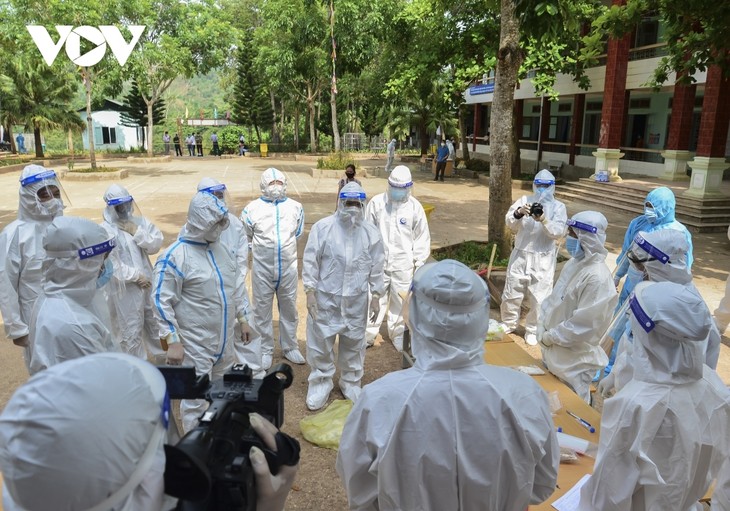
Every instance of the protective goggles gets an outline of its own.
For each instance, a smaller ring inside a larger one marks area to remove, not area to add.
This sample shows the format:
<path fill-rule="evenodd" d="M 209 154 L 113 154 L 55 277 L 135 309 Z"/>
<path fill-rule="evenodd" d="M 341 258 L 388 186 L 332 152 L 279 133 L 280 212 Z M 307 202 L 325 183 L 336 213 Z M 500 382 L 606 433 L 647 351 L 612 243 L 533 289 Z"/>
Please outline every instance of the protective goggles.
<path fill-rule="evenodd" d="M 566 223 L 567 226 L 579 229 L 588 232 L 593 233 L 597 233 L 597 227 L 578 221 L 572 219 L 568 219 Z"/>
<path fill-rule="evenodd" d="M 555 180 L 539 179 L 534 179 L 534 184 L 538 186 L 551 186 L 555 184 Z"/>
<path fill-rule="evenodd" d="M 655 323 L 643 309 L 640 304 L 634 292 L 629 299 L 629 306 L 632 313 L 645 332 L 648 333 L 654 329 L 656 325 Z"/>
<path fill-rule="evenodd" d="M 133 201 L 134 200 L 132 196 L 130 194 L 130 196 L 115 198 L 111 198 L 107 200 L 106 201 L 107 205 L 112 206 L 116 206 L 128 203 Z"/>
<path fill-rule="evenodd" d="M 641 263 L 658 260 L 663 264 L 666 264 L 670 262 L 669 255 L 665 253 L 647 241 L 641 234 L 637 234 L 634 239 L 634 243 L 649 255 L 649 257 L 642 257 L 632 249 L 627 252 L 627 256 L 629 260 L 635 263 Z"/>

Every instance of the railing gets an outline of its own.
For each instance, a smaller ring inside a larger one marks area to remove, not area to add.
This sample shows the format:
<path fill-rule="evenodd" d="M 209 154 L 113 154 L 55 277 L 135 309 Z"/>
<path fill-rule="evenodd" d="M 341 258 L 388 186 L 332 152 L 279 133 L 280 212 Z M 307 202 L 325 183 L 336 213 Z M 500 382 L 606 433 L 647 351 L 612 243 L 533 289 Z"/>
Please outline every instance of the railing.
<path fill-rule="evenodd" d="M 522 149 L 533 150 L 537 150 L 537 147 L 538 143 L 535 139 L 535 141 L 531 140 L 519 140 L 519 148 Z"/>
<path fill-rule="evenodd" d="M 541 148 L 543 152 L 548 152 L 568 154 L 570 150 L 570 143 L 564 142 L 547 141 L 542 143 L 542 147 Z"/>
<path fill-rule="evenodd" d="M 489 145 L 489 137 L 487 136 L 479 136 L 481 137 L 476 137 L 476 144 L 481 145 Z M 472 135 L 467 135 L 466 140 L 468 144 L 473 144 L 474 142 L 474 136 Z"/>
<path fill-rule="evenodd" d="M 628 147 L 620 147 L 620 150 L 625 153 L 624 160 L 641 161 L 651 163 L 663 163 L 663 158 L 661 155 L 662 149 L 656 149 L 634 148 Z"/>
<path fill-rule="evenodd" d="M 633 61 L 660 57 L 668 55 L 668 49 L 666 43 L 660 43 L 634 48 L 630 50 L 628 60 Z"/>
<path fill-rule="evenodd" d="M 577 154 L 583 156 L 593 156 L 593 152 L 597 150 L 599 146 L 596 144 L 575 144 L 579 149 Z"/>

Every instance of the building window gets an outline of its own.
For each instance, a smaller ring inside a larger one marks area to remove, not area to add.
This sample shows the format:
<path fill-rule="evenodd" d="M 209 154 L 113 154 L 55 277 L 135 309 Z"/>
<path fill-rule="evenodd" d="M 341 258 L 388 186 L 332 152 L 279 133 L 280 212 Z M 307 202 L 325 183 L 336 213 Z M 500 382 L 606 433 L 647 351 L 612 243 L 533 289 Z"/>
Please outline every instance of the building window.
<path fill-rule="evenodd" d="M 107 144 L 116 144 L 116 128 L 102 127 L 102 143 L 106 145 Z"/>
<path fill-rule="evenodd" d="M 598 145 L 600 135 L 601 113 L 586 113 L 584 121 L 583 144 L 594 145 Z"/>

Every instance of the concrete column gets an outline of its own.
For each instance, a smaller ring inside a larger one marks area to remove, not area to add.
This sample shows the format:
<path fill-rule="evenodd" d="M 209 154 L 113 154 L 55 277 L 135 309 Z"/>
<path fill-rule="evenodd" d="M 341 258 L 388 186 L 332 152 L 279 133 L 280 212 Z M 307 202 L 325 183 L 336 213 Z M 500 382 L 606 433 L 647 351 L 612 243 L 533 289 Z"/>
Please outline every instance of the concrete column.
<path fill-rule="evenodd" d="M 582 139 L 583 123 L 585 107 L 585 94 L 576 94 L 574 97 L 570 139 L 569 154 L 569 164 L 574 166 L 577 150 L 577 145 L 582 143 Z"/>
<path fill-rule="evenodd" d="M 726 99 L 730 93 L 730 79 L 723 77 L 721 68 L 712 66 L 708 69 L 703 102 L 701 123 L 696 157 L 688 164 L 692 171 L 690 188 L 683 194 L 690 197 L 701 198 L 724 197 L 719 188 L 724 170 L 729 167 L 725 160 L 725 149 L 730 121 L 730 102 Z"/>
<path fill-rule="evenodd" d="M 687 85 L 675 84 L 672 106 L 672 110 L 666 150 L 661 153 L 664 160 L 664 172 L 659 178 L 672 181 L 688 180 L 687 171 L 687 162 L 691 159 L 692 155 L 689 150 L 690 136 L 696 90 L 696 84 Z"/>

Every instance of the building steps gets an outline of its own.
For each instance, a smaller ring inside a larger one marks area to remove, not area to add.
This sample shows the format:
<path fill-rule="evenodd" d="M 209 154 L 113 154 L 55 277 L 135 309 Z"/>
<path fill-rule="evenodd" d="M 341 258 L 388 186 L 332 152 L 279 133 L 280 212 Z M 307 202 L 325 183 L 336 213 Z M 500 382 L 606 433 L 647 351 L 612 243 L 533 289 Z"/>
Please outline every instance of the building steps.
<path fill-rule="evenodd" d="M 648 192 L 660 185 L 633 181 L 617 183 L 599 183 L 587 178 L 583 178 L 578 181 L 572 181 L 562 185 L 556 185 L 556 198 L 582 202 L 589 204 L 598 204 L 638 215 L 644 213 L 644 201 Z M 727 230 L 730 223 L 730 197 L 714 199 L 695 199 L 682 196 L 680 189 L 674 189 L 677 203 L 676 218 L 686 226 L 691 232 L 718 232 Z"/>

